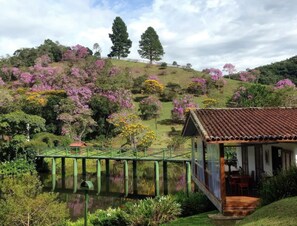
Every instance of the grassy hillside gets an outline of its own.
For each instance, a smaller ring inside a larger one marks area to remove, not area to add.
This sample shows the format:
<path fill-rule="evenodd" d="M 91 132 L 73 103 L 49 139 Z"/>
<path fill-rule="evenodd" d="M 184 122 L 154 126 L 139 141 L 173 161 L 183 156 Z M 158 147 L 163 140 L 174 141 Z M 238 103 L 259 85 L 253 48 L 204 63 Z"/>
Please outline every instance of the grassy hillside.
<path fill-rule="evenodd" d="M 203 75 L 201 72 L 193 70 L 186 70 L 182 68 L 172 67 L 168 67 L 164 69 L 160 69 L 160 65 L 150 65 L 143 63 L 112 59 L 112 63 L 116 66 L 128 70 L 133 78 L 135 78 L 144 75 L 158 75 L 161 83 L 165 85 L 170 82 L 179 84 L 185 90 L 191 82 L 193 77 L 199 77 Z M 171 111 L 173 107 L 172 102 L 162 102 L 162 112 L 160 116 L 157 120 L 157 126 L 155 119 L 153 119 L 144 121 L 142 122 L 156 132 L 157 136 L 157 140 L 154 142 L 153 147 L 158 148 L 165 148 L 170 140 L 169 132 L 174 128 L 177 132 L 181 132 L 183 124 L 174 124 L 170 123 L 171 115 Z M 207 98 L 215 98 L 218 102 L 218 107 L 225 107 L 227 101 L 233 94 L 235 89 L 240 86 L 241 82 L 234 80 L 226 79 L 227 83 L 222 92 L 213 88 L 208 95 L 204 95 L 197 97 L 195 97 L 195 101 L 201 109 L 203 106 L 202 101 Z M 138 109 L 138 103 L 135 101 L 136 109 Z M 187 144 L 184 148 L 188 148 Z"/>
<path fill-rule="evenodd" d="M 266 225 L 273 226 L 277 226 L 281 225 L 286 226 L 293 226 L 297 225 L 296 219 L 297 211 L 297 197 L 294 197 L 290 198 L 286 198 L 263 207 L 254 212 L 253 214 L 247 217 L 238 224 L 238 225 L 247 226 L 262 226 Z"/>

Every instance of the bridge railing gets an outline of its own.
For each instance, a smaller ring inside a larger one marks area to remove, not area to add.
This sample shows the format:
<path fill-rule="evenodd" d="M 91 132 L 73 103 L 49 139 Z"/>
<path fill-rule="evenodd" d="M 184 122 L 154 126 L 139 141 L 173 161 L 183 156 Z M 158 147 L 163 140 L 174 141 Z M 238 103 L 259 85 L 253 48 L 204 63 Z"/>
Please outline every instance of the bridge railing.
<path fill-rule="evenodd" d="M 70 157 L 87 157 L 110 158 L 120 158 L 129 157 L 137 159 L 148 158 L 168 159 L 183 158 L 190 158 L 191 153 L 191 149 L 186 149 L 176 150 L 169 148 L 151 148 L 144 150 L 131 149 L 113 148 L 94 147 L 74 148 L 68 148 L 51 148 L 42 150 L 37 153 L 38 156 L 57 157 L 63 157 L 61 156 Z"/>

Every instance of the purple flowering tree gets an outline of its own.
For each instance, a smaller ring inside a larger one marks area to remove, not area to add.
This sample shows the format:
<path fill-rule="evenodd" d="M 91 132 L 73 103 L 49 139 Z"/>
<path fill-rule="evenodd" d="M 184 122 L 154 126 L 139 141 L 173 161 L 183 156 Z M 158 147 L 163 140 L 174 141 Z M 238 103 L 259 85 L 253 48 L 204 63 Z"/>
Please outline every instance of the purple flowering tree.
<path fill-rule="evenodd" d="M 223 71 L 227 72 L 229 76 L 230 79 L 230 75 L 236 72 L 235 66 L 234 65 L 230 63 L 226 63 L 223 67 Z"/>
<path fill-rule="evenodd" d="M 188 92 L 192 94 L 201 95 L 205 95 L 207 92 L 207 80 L 203 78 L 193 78 L 191 83 L 189 85 L 187 89 Z"/>
<path fill-rule="evenodd" d="M 80 59 L 85 58 L 90 54 L 87 48 L 78 44 L 79 45 L 74 46 L 67 50 L 63 53 L 63 60 L 68 61 L 75 61 Z"/>
<path fill-rule="evenodd" d="M 171 112 L 172 120 L 179 123 L 184 121 L 186 112 L 193 108 L 198 108 L 198 105 L 194 103 L 194 97 L 191 95 L 185 95 L 183 96 L 173 100 L 173 108 Z"/>
<path fill-rule="evenodd" d="M 211 69 L 207 69 L 203 71 L 209 74 L 211 79 L 210 83 L 212 84 L 218 89 L 222 92 L 223 90 L 223 88 L 227 82 L 226 81 L 223 77 L 223 74 L 221 70 L 219 69 L 213 68 L 209 68 Z"/>
<path fill-rule="evenodd" d="M 295 85 L 290 79 L 285 79 L 278 81 L 275 85 L 275 89 L 281 89 L 291 87 L 293 87 L 294 89 Z"/>

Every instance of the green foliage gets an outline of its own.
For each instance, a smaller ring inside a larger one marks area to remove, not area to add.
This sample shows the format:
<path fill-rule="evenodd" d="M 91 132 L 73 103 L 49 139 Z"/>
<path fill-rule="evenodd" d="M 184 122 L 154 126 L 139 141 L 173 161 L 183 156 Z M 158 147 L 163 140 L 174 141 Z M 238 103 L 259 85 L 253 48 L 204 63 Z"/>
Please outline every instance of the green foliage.
<path fill-rule="evenodd" d="M 128 215 L 126 218 L 130 226 L 155 225 L 163 224 L 170 221 L 175 219 L 179 216 L 181 212 L 180 205 L 176 202 L 172 196 L 163 196 L 155 199 L 150 198 L 143 200 L 141 200 L 134 204 L 130 203 L 126 204 L 125 207 L 126 212 Z"/>
<path fill-rule="evenodd" d="M 180 94 L 182 93 L 182 89 L 180 85 L 178 83 L 174 83 L 170 82 L 165 86 L 163 93 L 161 95 L 161 101 L 162 101 L 166 102 L 171 101 L 176 98 L 177 98 L 178 94 Z"/>
<path fill-rule="evenodd" d="M 251 85 L 247 85 L 238 89 L 235 92 L 232 98 L 229 99 L 228 104 L 231 107 L 264 107 L 281 106 L 282 100 L 276 94 L 273 90 L 272 88 L 258 84 L 253 84 Z"/>
<path fill-rule="evenodd" d="M 0 188 L 2 199 L 0 199 L 0 221 L 4 226 L 15 225 L 61 225 L 69 214 L 65 203 L 60 203 L 57 199 L 58 194 L 50 193 L 42 193 L 42 188 L 41 183 L 36 174 L 24 174 L 16 179 L 15 178 L 5 177 L 2 181 Z"/>
<path fill-rule="evenodd" d="M 297 56 L 295 56 L 291 58 L 286 60 L 274 63 L 256 68 L 256 69 L 260 70 L 261 73 L 259 79 L 259 83 L 268 84 L 275 84 L 277 81 L 288 78 L 289 79 L 296 84 L 297 84 Z"/>
<path fill-rule="evenodd" d="M 158 98 L 154 96 L 150 96 L 148 97 L 143 99 L 139 104 L 139 110 L 141 113 L 141 117 L 145 120 L 147 120 L 153 118 L 157 118 L 160 116 L 162 105 Z"/>
<path fill-rule="evenodd" d="M 180 135 L 180 132 L 178 132 L 178 135 L 176 135 L 172 136 L 168 143 L 167 147 L 170 148 L 175 151 L 179 149 L 185 144 L 188 139 L 187 137 L 184 137 Z M 173 131 L 171 131 L 171 134 L 175 134 L 173 133 L 176 132 L 174 127 L 172 127 L 173 129 Z"/>
<path fill-rule="evenodd" d="M 132 93 L 141 93 L 141 92 L 143 89 L 143 84 L 148 78 L 148 76 L 147 75 L 144 75 L 137 77 L 133 79 L 133 82 Z"/>
<path fill-rule="evenodd" d="M 95 226 L 123 226 L 127 225 L 125 217 L 124 218 L 125 214 L 124 211 L 119 208 L 115 209 L 109 208 L 106 210 L 100 210 L 100 209 L 95 212 L 90 219 L 90 223 L 94 225 Z"/>
<path fill-rule="evenodd" d="M 153 61 L 157 61 L 161 60 L 161 58 L 165 53 L 163 49 L 163 47 L 156 32 L 152 27 L 148 27 L 146 31 L 141 35 L 141 39 L 139 42 L 139 48 L 138 52 L 142 58 L 149 59 L 150 61 L 151 64 L 152 62 Z"/>
<path fill-rule="evenodd" d="M 119 59 L 122 57 L 127 57 L 130 52 L 129 50 L 131 47 L 132 43 L 133 42 L 129 39 L 126 25 L 124 22 L 120 17 L 116 17 L 113 23 L 112 28 L 112 34 L 109 34 L 109 36 L 113 44 L 111 52 L 108 55 L 108 57 L 116 57 Z"/>
<path fill-rule="evenodd" d="M 262 201 L 262 205 L 266 205 L 273 202 L 286 197 L 297 196 L 297 167 L 292 167 L 288 170 L 280 171 L 277 175 L 263 181 L 260 191 L 260 196 Z"/>
<path fill-rule="evenodd" d="M 105 137 L 108 137 L 114 134 L 114 126 L 107 121 L 108 116 L 120 110 L 119 106 L 115 103 L 110 102 L 107 98 L 100 95 L 94 95 L 91 99 L 89 104 L 93 112 L 93 118 L 97 123 L 97 129 L 88 137 L 93 137 L 93 138 L 101 135 L 105 135 Z"/>
<path fill-rule="evenodd" d="M 58 136 L 54 134 L 45 132 L 40 133 L 36 134 L 30 142 L 36 141 L 37 143 L 40 142 L 41 142 L 45 143 L 47 148 L 62 147 L 69 147 L 67 146 L 71 143 L 71 139 L 69 137 L 65 136 Z"/>
<path fill-rule="evenodd" d="M 0 134 L 4 134 L 8 135 L 13 136 L 17 134 L 21 134 L 26 135 L 27 133 L 27 124 L 29 124 L 30 128 L 30 134 L 34 134 L 42 131 L 45 130 L 45 120 L 42 118 L 38 116 L 34 115 L 30 115 L 25 113 L 21 111 L 16 111 L 6 114 L 4 114 L 0 115 Z"/>
<path fill-rule="evenodd" d="M 0 162 L 0 175 L 9 176 L 13 176 L 17 177 L 26 173 L 34 172 L 35 168 L 33 164 L 29 164 L 26 160 L 20 158 L 13 161 L 10 161 Z"/>
<path fill-rule="evenodd" d="M 181 216 L 184 217 L 206 212 L 211 210 L 215 210 L 216 208 L 215 207 L 206 196 L 201 192 L 190 193 L 188 196 L 185 192 L 179 192 L 174 195 L 174 199 L 180 204 L 182 210 L 181 212 Z"/>
<path fill-rule="evenodd" d="M 159 68 L 162 69 L 166 69 L 167 67 L 167 63 L 165 62 L 163 62 L 161 63 Z"/>

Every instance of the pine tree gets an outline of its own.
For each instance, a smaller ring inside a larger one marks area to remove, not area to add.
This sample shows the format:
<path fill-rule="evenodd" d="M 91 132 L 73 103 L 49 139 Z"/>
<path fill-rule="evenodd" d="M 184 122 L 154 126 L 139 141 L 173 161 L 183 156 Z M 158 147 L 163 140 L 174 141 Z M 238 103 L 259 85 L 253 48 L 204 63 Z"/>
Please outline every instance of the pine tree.
<path fill-rule="evenodd" d="M 116 57 L 119 59 L 122 57 L 127 57 L 130 52 L 129 49 L 130 49 L 132 45 L 132 41 L 129 38 L 126 25 L 123 20 L 119 17 L 116 17 L 113 23 L 112 28 L 112 34 L 109 34 L 109 36 L 113 44 L 112 48 L 111 46 L 111 51 L 108 55 L 108 57 Z"/>
<path fill-rule="evenodd" d="M 151 64 L 153 60 L 157 61 L 161 60 L 161 56 L 162 56 L 165 54 L 161 43 L 160 42 L 159 38 L 156 32 L 152 27 L 148 27 L 146 31 L 141 35 L 141 39 L 139 42 L 139 48 L 138 52 L 142 58 L 149 59 L 150 61 Z"/>

